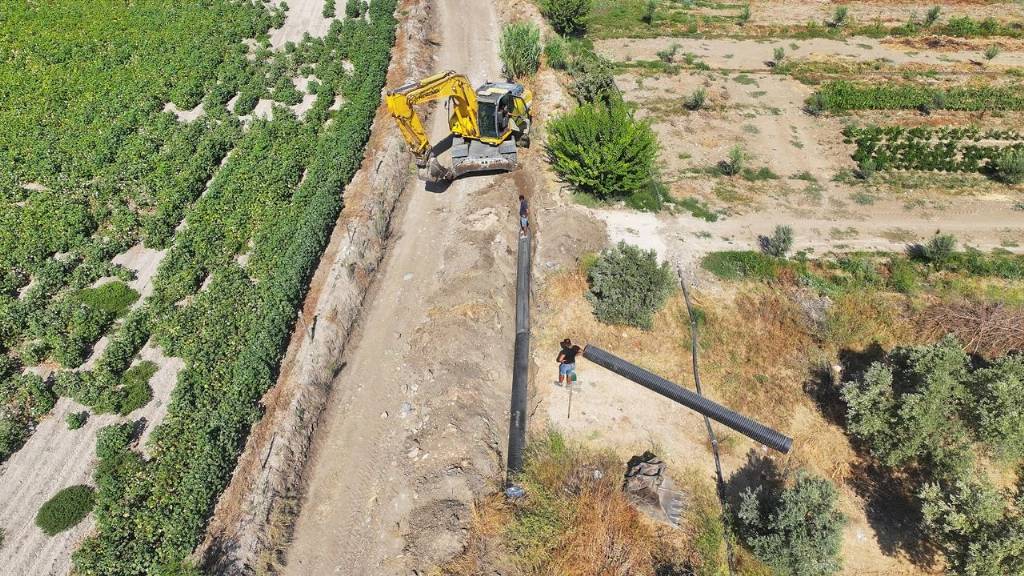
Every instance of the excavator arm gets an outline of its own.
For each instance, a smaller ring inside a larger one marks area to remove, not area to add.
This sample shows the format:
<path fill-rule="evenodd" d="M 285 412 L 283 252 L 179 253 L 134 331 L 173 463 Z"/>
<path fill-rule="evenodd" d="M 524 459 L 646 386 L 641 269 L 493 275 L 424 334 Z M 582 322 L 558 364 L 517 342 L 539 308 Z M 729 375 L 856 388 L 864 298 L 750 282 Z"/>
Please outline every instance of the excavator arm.
<path fill-rule="evenodd" d="M 389 111 L 398 124 L 401 132 L 421 167 L 425 166 L 432 158 L 430 142 L 420 118 L 414 109 L 416 105 L 443 99 L 450 99 L 452 103 L 449 125 L 453 133 L 466 138 L 478 138 L 477 101 L 473 88 L 466 77 L 453 71 L 447 71 L 426 78 L 419 81 L 411 82 L 387 93 L 386 100 Z"/>

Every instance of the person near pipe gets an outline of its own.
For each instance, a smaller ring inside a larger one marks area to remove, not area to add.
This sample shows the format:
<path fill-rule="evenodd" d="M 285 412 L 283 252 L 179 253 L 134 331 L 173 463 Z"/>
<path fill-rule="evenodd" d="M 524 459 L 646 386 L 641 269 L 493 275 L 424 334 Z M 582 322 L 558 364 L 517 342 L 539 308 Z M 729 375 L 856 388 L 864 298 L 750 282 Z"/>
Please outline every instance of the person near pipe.
<path fill-rule="evenodd" d="M 561 342 L 561 349 L 557 359 L 559 366 L 559 377 L 558 382 L 560 386 L 564 382 L 570 386 L 575 379 L 575 361 L 577 354 L 582 350 L 579 346 L 573 344 L 568 337 Z"/>
<path fill-rule="evenodd" d="M 523 195 L 519 195 L 519 205 L 520 231 L 521 237 L 527 236 L 529 229 L 529 221 L 528 214 L 529 212 L 527 199 Z"/>

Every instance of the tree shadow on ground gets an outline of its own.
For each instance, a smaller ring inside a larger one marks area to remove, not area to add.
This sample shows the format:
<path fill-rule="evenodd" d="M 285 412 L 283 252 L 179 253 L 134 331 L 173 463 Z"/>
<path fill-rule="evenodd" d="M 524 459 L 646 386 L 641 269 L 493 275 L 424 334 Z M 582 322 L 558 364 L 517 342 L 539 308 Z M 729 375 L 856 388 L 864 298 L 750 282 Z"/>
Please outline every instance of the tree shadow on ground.
<path fill-rule="evenodd" d="M 746 461 L 742 467 L 738 469 L 725 481 L 724 492 L 727 503 L 732 510 L 738 509 L 742 495 L 747 489 L 755 490 L 760 486 L 765 493 L 774 493 L 780 491 L 784 485 L 785 475 L 774 458 L 755 449 L 750 449 L 746 455 Z"/>
<path fill-rule="evenodd" d="M 918 478 L 886 468 L 866 457 L 853 464 L 847 483 L 864 502 L 867 520 L 874 531 L 882 552 L 890 557 L 903 554 L 916 565 L 923 568 L 935 567 L 940 552 L 929 539 L 922 529 L 923 518 L 920 506 L 915 494 Z"/>

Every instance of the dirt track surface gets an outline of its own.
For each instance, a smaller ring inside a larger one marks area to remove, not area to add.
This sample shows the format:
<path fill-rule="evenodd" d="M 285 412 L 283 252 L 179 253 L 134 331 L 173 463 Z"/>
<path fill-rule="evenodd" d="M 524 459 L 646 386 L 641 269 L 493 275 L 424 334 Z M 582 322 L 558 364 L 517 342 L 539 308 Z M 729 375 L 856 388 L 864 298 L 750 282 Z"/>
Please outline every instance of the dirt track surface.
<path fill-rule="evenodd" d="M 313 457 L 307 471 L 307 488 L 287 557 L 286 574 L 402 575 L 432 566 L 461 549 L 462 532 L 470 518 L 470 503 L 501 473 L 512 340 L 516 187 L 512 175 L 463 178 L 444 190 L 418 182 L 407 191 L 406 205 L 393 226 L 398 232 L 361 317 L 359 329 L 350 343 L 314 442 Z M 465 72 L 474 85 L 499 77 L 500 67 L 496 54 L 497 19 L 490 2 L 436 1 L 434 30 L 443 30 L 434 68 Z M 435 142 L 449 133 L 443 114 L 435 114 L 429 124 Z"/>

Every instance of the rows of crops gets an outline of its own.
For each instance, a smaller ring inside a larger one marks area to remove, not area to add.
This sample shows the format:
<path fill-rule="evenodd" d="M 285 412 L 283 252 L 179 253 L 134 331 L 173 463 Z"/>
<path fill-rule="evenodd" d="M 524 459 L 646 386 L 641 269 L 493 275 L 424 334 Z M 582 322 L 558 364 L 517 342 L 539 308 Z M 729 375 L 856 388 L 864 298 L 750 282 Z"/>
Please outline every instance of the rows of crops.
<path fill-rule="evenodd" d="M 862 165 L 869 160 L 876 169 L 933 170 L 949 172 L 970 172 L 989 171 L 1008 149 L 1024 150 L 1024 134 L 1009 130 L 984 130 L 974 127 L 920 127 L 908 128 L 897 126 L 859 126 L 849 125 L 843 131 L 846 143 L 854 143 L 858 147 L 852 158 Z"/>
<path fill-rule="evenodd" d="M 826 83 L 808 99 L 807 106 L 812 111 L 842 112 L 856 110 L 882 110 L 917 109 L 926 111 L 934 109 L 969 111 L 992 110 L 1024 110 L 1024 91 L 1020 85 L 995 86 L 991 85 L 973 86 L 963 86 L 944 88 L 920 84 L 900 83 L 871 84 L 837 80 Z"/>
<path fill-rule="evenodd" d="M 151 433 L 148 460 L 125 449 L 105 453 L 97 473 L 97 531 L 74 556 L 81 574 L 154 574 L 182 559 L 197 543 L 218 495 L 227 483 L 250 426 L 260 417 L 259 399 L 272 384 L 298 309 L 341 206 L 341 191 L 359 165 L 384 80 L 394 38 L 396 0 L 375 0 L 367 17 L 335 21 L 327 36 L 271 50 L 266 32 L 281 23 L 283 12 L 244 0 L 164 1 L 70 0 L 41 8 L 28 3 L 14 7 L 0 22 L 0 234 L 0 462 L 20 447 L 60 396 L 68 396 L 98 412 L 127 413 L 151 400 L 149 386 L 129 369 L 147 341 L 185 361 L 164 422 Z M 148 248 L 167 250 L 153 283 L 153 295 L 144 300 L 126 285 L 136 273 L 111 261 L 139 242 Z M 317 98 L 300 119 L 288 108 L 304 98 L 293 79 L 307 76 L 305 91 Z M 201 118 L 185 124 L 162 108 L 169 101 L 181 110 L 203 104 Z M 271 120 L 248 117 L 261 98 L 275 101 Z M 87 371 L 80 367 L 103 335 L 110 342 Z M 44 379 L 26 370 L 35 365 L 52 374 Z"/>

